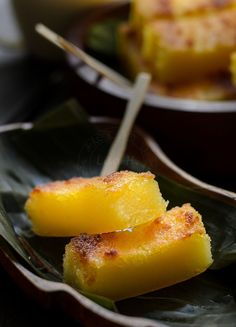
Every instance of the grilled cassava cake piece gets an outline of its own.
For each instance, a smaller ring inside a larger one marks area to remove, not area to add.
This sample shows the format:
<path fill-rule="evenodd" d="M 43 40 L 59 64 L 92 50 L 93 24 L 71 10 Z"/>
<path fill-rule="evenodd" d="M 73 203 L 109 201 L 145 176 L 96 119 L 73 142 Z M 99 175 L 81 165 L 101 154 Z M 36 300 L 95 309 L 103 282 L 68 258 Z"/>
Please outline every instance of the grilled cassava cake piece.
<path fill-rule="evenodd" d="M 162 288 L 188 279 L 206 270 L 212 263 L 210 239 L 206 232 L 199 214 L 188 203 L 180 207 L 176 207 L 153 221 L 130 230 L 110 233 L 93 235 L 83 234 L 73 239 L 66 247 L 64 258 L 64 278 L 66 282 L 76 288 L 117 300 L 126 298 Z"/>
<path fill-rule="evenodd" d="M 234 52 L 231 56 L 231 60 L 230 69 L 232 76 L 232 80 L 235 86 L 236 86 L 236 52 Z"/>
<path fill-rule="evenodd" d="M 210 0 L 198 0 L 194 1 L 184 0 L 133 0 L 131 6 L 131 16 L 127 24 L 121 24 L 118 33 L 118 50 L 122 65 L 131 78 L 141 71 L 147 71 L 153 75 L 151 90 L 155 93 L 168 96 L 206 100 L 221 100 L 234 99 L 236 95 L 236 88 L 230 80 L 230 55 L 236 51 L 236 0 L 224 0 L 220 1 Z"/>
<path fill-rule="evenodd" d="M 132 0 L 131 11 L 131 23 L 138 29 L 142 29 L 145 23 L 155 20 L 163 18 L 176 17 L 180 17 L 190 15 L 197 15 L 210 14 L 224 9 L 236 7 L 236 0 L 222 0 L 218 1 L 214 0 L 196 0 L 192 1 L 188 0 L 145 0 Z"/>
<path fill-rule="evenodd" d="M 157 78 L 153 79 L 150 88 L 151 91 L 160 95 L 175 97 L 180 98 L 185 98 L 211 101 L 212 100 L 226 100 L 236 98 L 236 89 L 233 85 L 230 78 L 230 73 L 224 74 L 219 73 L 218 75 L 208 76 L 194 81 L 182 83 L 171 84 L 165 83 L 161 83 Z M 127 74 L 131 79 L 135 79 L 137 74 L 144 71 L 152 73 L 152 69 L 150 63 L 141 56 L 139 46 L 136 35 L 134 31 L 129 24 L 124 23 L 120 26 L 119 33 L 119 52 L 122 59 L 122 64 Z"/>
<path fill-rule="evenodd" d="M 236 8 L 219 11 L 214 13 L 214 15 L 192 16 L 173 20 L 160 20 L 147 24 L 143 29 L 143 37 L 141 49 L 144 60 L 148 61 L 155 77 L 160 81 L 166 83 L 179 83 L 198 79 L 208 75 L 226 71 L 229 69 L 231 53 L 236 50 Z"/>
<path fill-rule="evenodd" d="M 31 193 L 25 207 L 33 226 L 33 231 L 37 234 L 43 236 L 75 236 L 81 233 L 102 233 L 119 230 L 135 226 L 153 220 L 165 212 L 167 204 L 162 197 L 158 184 L 151 173 L 137 173 L 124 171 L 112 174 L 106 177 L 82 178 L 76 178 L 66 181 L 59 181 L 36 187 Z"/>

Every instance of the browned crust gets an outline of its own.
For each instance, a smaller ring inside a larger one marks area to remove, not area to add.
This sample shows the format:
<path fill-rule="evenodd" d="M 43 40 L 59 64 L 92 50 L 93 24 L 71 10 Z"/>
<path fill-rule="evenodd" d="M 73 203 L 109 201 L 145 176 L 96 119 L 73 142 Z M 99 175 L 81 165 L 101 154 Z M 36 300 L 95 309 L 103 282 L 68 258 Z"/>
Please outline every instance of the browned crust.
<path fill-rule="evenodd" d="M 148 2 L 148 6 L 150 6 L 150 10 L 149 13 L 150 17 L 168 16 L 185 15 L 191 15 L 201 13 L 201 14 L 207 12 L 222 9 L 220 10 L 236 5 L 236 0 L 192 0 L 194 1 L 189 0 L 189 2 L 186 6 L 178 4 L 179 5 L 175 5 L 174 0 L 153 0 Z M 146 5 L 144 0 L 135 1 L 134 10 L 137 11 L 142 16 L 143 9 L 143 5 Z"/>
<path fill-rule="evenodd" d="M 128 171 L 122 171 L 118 172 L 115 172 L 107 176 L 103 177 L 97 177 L 99 180 L 107 184 L 115 184 L 115 183 L 120 181 L 122 178 L 126 178 L 126 177 L 134 175 L 138 175 L 138 176 L 150 179 L 154 179 L 155 177 L 156 176 L 151 173 L 152 172 L 136 173 Z"/>
<path fill-rule="evenodd" d="M 188 225 L 193 225 L 196 221 L 196 216 L 192 213 L 194 212 L 189 212 L 187 211 L 184 216 L 185 216 L 187 226 Z"/>
<path fill-rule="evenodd" d="M 118 251 L 116 250 L 113 249 L 105 251 L 104 256 L 110 258 L 114 258 L 118 256 Z"/>
<path fill-rule="evenodd" d="M 160 0 L 155 2 L 155 13 L 165 15 L 172 14 L 173 12 L 172 1 L 170 0 Z"/>
<path fill-rule="evenodd" d="M 231 76 L 227 73 L 220 73 L 218 74 L 214 74 L 198 80 L 186 83 L 166 84 L 160 82 L 153 78 L 150 88 L 151 91 L 158 94 L 172 97 L 205 100 L 223 100 L 236 98 L 236 88 L 231 81 Z M 120 28 L 120 38 L 123 43 L 121 47 L 125 50 L 120 53 L 122 64 L 129 75 L 132 79 L 139 71 L 147 71 L 151 72 L 148 62 L 140 55 L 140 48 L 135 30 L 129 24 L 123 24 Z M 135 53 L 134 59 L 130 54 Z M 135 62 L 130 63 L 131 59 Z"/>
<path fill-rule="evenodd" d="M 112 186 L 132 178 L 141 177 L 148 179 L 154 179 L 156 176 L 149 172 L 137 173 L 129 171 L 119 171 L 121 172 L 116 172 L 104 177 L 97 176 L 99 177 L 86 178 L 78 177 L 72 178 L 68 180 L 62 181 L 57 181 L 38 186 L 30 193 L 30 196 L 36 195 L 40 193 L 46 192 L 50 192 L 59 191 L 65 189 L 72 189 L 76 188 L 85 187 L 89 185 L 96 185 L 104 183 L 109 186 Z"/>
<path fill-rule="evenodd" d="M 70 243 L 74 253 L 79 253 L 80 257 L 80 259 L 82 259 L 86 260 L 90 254 L 93 254 L 97 249 L 102 240 L 102 238 L 100 234 L 94 235 L 82 234 L 77 237 L 73 238 Z"/>
<path fill-rule="evenodd" d="M 82 262 L 87 262 L 94 259 L 107 260 L 114 259 L 129 251 L 135 250 L 139 247 L 147 246 L 155 244 L 157 246 L 170 241 L 185 239 L 196 233 L 201 235 L 205 233 L 205 229 L 198 212 L 192 208 L 190 204 L 186 204 L 181 207 L 173 208 L 164 215 L 158 218 L 154 221 L 135 228 L 131 231 L 125 231 L 94 235 L 81 234 L 81 235 L 72 239 L 69 245 L 70 249 L 74 255 L 79 257 Z"/>
<path fill-rule="evenodd" d="M 202 49 L 210 49 L 219 46 L 229 46 L 236 45 L 236 9 L 231 9 L 218 12 L 214 15 L 210 15 L 199 17 L 188 17 L 177 20 L 168 19 L 164 20 L 156 21 L 151 24 L 153 32 L 154 33 L 159 36 L 161 46 L 175 48 L 183 50 L 184 49 L 195 49 L 193 48 Z M 200 34 L 199 31 L 203 31 Z"/>

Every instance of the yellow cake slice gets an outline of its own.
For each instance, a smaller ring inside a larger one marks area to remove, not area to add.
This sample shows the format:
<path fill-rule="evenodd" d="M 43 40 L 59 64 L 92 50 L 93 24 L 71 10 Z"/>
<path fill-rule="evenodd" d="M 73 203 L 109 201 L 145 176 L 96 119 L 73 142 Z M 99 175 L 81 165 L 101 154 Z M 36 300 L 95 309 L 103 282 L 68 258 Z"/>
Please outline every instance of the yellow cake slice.
<path fill-rule="evenodd" d="M 127 171 L 112 174 L 106 177 L 82 178 L 74 178 L 70 180 L 54 182 L 41 186 L 35 188 L 31 193 L 25 207 L 27 213 L 32 222 L 34 232 L 39 235 L 44 236 L 75 236 L 81 233 L 101 233 L 119 230 L 138 225 L 153 220 L 158 216 L 162 215 L 166 210 L 167 203 L 163 199 L 154 175 L 150 173 L 138 173 Z"/>
<path fill-rule="evenodd" d="M 209 101 L 214 100 L 228 100 L 236 97 L 236 89 L 230 79 L 230 73 L 226 74 L 222 74 L 206 77 L 199 80 L 189 82 L 172 84 L 160 83 L 157 79 L 153 79 L 149 90 L 159 95 L 175 97 L 179 98 L 205 100 Z M 125 23 L 120 26 L 118 39 L 119 43 L 119 55 L 121 59 L 122 65 L 126 73 L 131 79 L 135 79 L 137 74 L 145 71 L 151 73 L 150 63 L 141 56 L 135 32 L 129 25 Z M 236 75 L 236 68 L 235 70 L 235 77 Z"/>
<path fill-rule="evenodd" d="M 186 17 L 174 20 L 168 19 L 159 20 L 145 25 L 143 29 L 143 38 L 141 48 L 143 58 L 151 65 L 154 76 L 158 81 L 166 83 L 179 83 L 198 79 L 211 74 L 228 71 L 231 53 L 236 50 L 236 8 L 218 11 L 211 15 L 195 16 Z"/>
<path fill-rule="evenodd" d="M 206 232 L 199 213 L 192 208 L 188 203 L 180 207 L 174 208 L 152 222 L 137 227 L 131 230 L 95 235 L 82 234 L 74 239 L 66 246 L 64 258 L 64 276 L 65 282 L 78 289 L 105 296 L 114 300 L 118 300 L 134 296 L 162 288 L 186 280 L 203 272 L 211 265 L 212 261 L 210 239 Z"/>
<path fill-rule="evenodd" d="M 131 7 L 131 22 L 139 31 L 148 22 L 159 19 L 163 18 L 172 17 L 179 17 L 189 15 L 197 15 L 208 14 L 216 11 L 221 10 L 228 8 L 232 8 L 236 6 L 236 0 L 224 0 L 220 1 L 210 0 L 193 0 L 195 1 L 187 0 L 133 0 Z"/>
<path fill-rule="evenodd" d="M 122 23 L 119 27 L 117 41 L 118 45 L 117 47 L 121 61 L 123 67 L 127 75 L 134 80 L 138 73 L 143 72 L 147 72 L 152 74 L 151 67 L 147 59 L 146 61 L 141 54 L 140 47 L 139 43 L 137 39 L 137 34 L 135 30 L 131 27 L 129 23 Z"/>
<path fill-rule="evenodd" d="M 236 87 L 236 52 L 234 52 L 233 54 L 232 52 L 230 66 L 230 71 L 232 75 L 232 81 Z"/>

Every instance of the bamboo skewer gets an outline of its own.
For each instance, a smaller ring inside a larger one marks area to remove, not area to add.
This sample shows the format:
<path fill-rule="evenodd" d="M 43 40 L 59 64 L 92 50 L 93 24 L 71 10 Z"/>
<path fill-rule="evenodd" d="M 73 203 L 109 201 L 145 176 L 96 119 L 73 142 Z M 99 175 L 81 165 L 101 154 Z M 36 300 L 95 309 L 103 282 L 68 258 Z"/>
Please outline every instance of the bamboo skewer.
<path fill-rule="evenodd" d="M 141 107 L 151 80 L 151 75 L 147 73 L 141 73 L 137 76 L 131 96 L 126 108 L 125 114 L 117 134 L 113 142 L 106 158 L 100 175 L 102 176 L 107 175 L 118 170 L 124 154 L 132 127 Z M 132 86 L 130 82 L 122 76 L 102 63 L 85 53 L 85 52 L 74 45 L 42 24 L 36 24 L 36 31 L 57 46 L 67 52 L 71 53 L 80 59 L 99 73 L 122 87 Z"/>
<path fill-rule="evenodd" d="M 63 50 L 70 53 L 74 55 L 80 59 L 89 66 L 96 70 L 97 72 L 111 80 L 113 82 L 123 87 L 132 86 L 128 79 L 124 78 L 123 76 L 118 73 L 97 60 L 92 57 L 76 46 L 59 35 L 54 32 L 44 25 L 40 23 L 41 24 L 37 24 L 35 28 L 38 33 Z"/>
<path fill-rule="evenodd" d="M 118 132 L 113 142 L 108 154 L 106 158 L 101 172 L 101 177 L 112 173 L 118 170 L 123 157 L 131 130 L 134 122 L 138 114 L 141 107 L 151 80 L 150 74 L 144 73 L 140 73 L 137 78 L 135 83 L 131 97 L 127 105 L 124 117 L 122 121 Z"/>

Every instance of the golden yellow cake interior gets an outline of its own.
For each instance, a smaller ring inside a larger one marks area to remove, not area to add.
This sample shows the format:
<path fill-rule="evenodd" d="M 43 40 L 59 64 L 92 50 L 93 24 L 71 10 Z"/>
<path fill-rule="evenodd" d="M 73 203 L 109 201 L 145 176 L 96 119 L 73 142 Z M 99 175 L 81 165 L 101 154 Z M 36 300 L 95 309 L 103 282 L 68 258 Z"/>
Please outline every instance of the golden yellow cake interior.
<path fill-rule="evenodd" d="M 230 69 L 232 76 L 232 81 L 236 87 L 236 52 L 234 52 L 231 56 Z"/>
<path fill-rule="evenodd" d="M 25 207 L 27 213 L 32 222 L 34 232 L 39 235 L 44 236 L 75 236 L 81 233 L 103 233 L 127 228 L 148 222 L 163 214 L 166 210 L 167 203 L 162 197 L 158 184 L 151 173 L 137 173 L 125 171 L 112 174 L 106 177 L 80 178 L 75 178 L 65 181 L 59 181 L 36 187 L 31 193 Z"/>
<path fill-rule="evenodd" d="M 197 275 L 206 270 L 212 263 L 210 240 L 203 225 L 200 214 L 189 205 L 185 204 L 181 207 L 174 208 L 152 222 L 141 225 L 131 230 L 95 235 L 82 234 L 72 240 L 66 247 L 64 259 L 64 278 L 67 283 L 79 289 L 107 297 L 115 300 L 119 300 L 166 287 L 185 280 Z"/>

